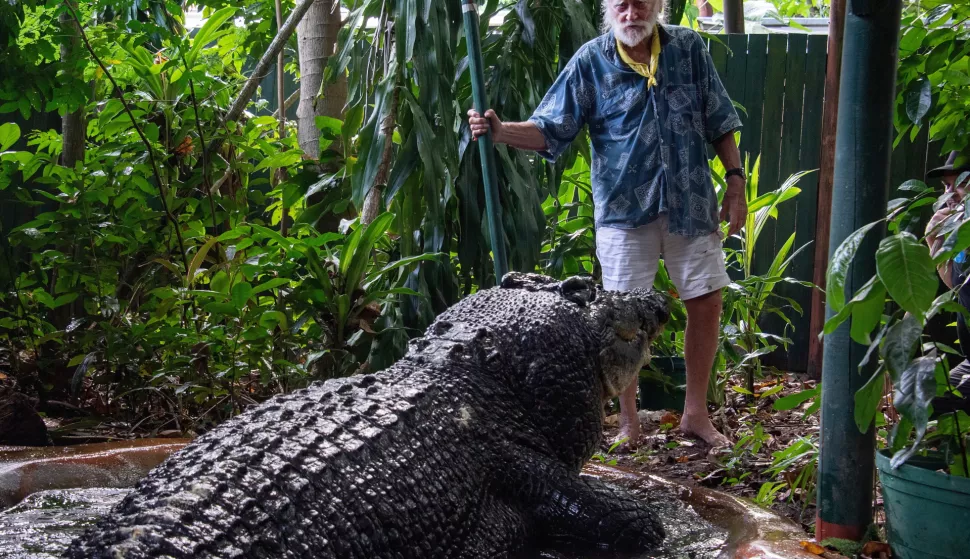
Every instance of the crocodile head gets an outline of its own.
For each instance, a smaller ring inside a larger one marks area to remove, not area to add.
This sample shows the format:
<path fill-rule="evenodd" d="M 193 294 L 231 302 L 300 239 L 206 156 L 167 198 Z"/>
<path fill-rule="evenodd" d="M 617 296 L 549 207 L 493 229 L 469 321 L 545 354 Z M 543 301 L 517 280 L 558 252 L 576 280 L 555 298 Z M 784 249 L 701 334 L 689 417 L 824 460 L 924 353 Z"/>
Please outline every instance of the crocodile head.
<path fill-rule="evenodd" d="M 649 362 L 651 344 L 660 335 L 669 316 L 669 306 L 665 295 L 657 291 L 639 288 L 629 291 L 614 291 L 598 290 L 595 299 L 590 303 L 588 315 L 594 331 L 598 333 L 602 344 L 600 352 L 601 370 L 600 374 L 605 399 L 609 400 L 619 395 L 637 376 L 641 368 Z"/>
<path fill-rule="evenodd" d="M 597 287 L 591 277 L 575 276 L 561 281 L 539 274 L 511 272 L 503 277 L 502 287 L 553 292 L 583 308 L 592 330 L 600 338 L 600 379 L 605 400 L 614 398 L 635 379 L 641 368 L 650 360 L 650 345 L 661 333 L 669 317 L 669 303 L 667 295 L 652 289 L 639 288 L 628 291 L 610 291 Z"/>

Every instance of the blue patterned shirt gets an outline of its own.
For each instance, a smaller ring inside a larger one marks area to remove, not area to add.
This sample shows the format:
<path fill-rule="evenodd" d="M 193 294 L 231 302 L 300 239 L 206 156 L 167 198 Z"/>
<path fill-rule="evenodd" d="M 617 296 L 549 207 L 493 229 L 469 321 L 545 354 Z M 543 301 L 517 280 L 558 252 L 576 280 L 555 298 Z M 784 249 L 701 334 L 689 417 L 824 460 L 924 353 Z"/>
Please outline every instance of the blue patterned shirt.
<path fill-rule="evenodd" d="M 700 35 L 686 27 L 657 25 L 662 47 L 657 70 L 658 85 L 647 89 L 646 79 L 621 61 L 612 31 L 581 46 L 557 78 L 530 119 L 544 135 L 547 149 L 538 153 L 547 160 L 555 162 L 584 127 L 588 126 L 592 152 L 591 177 L 596 227 L 632 228 L 642 226 L 667 212 L 669 233 L 701 237 L 718 229 L 719 209 L 708 163 L 707 144 L 740 127 L 741 122 L 714 67 L 709 53 Z"/>

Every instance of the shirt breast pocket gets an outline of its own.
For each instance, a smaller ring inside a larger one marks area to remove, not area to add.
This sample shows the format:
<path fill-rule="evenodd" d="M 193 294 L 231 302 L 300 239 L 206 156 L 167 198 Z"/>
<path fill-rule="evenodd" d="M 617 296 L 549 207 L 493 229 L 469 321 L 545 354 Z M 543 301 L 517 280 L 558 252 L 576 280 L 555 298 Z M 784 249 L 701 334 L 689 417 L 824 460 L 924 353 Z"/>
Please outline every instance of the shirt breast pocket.
<path fill-rule="evenodd" d="M 664 120 L 669 128 L 676 134 L 682 136 L 694 133 L 704 136 L 704 124 L 700 88 L 694 84 L 667 84 L 664 88 L 664 104 L 666 111 Z"/>
<path fill-rule="evenodd" d="M 597 112 L 600 119 L 600 127 L 614 137 L 624 136 L 635 131 L 642 121 L 644 111 L 648 110 L 647 99 L 643 87 L 631 84 L 613 89 L 598 96 L 598 108 Z"/>

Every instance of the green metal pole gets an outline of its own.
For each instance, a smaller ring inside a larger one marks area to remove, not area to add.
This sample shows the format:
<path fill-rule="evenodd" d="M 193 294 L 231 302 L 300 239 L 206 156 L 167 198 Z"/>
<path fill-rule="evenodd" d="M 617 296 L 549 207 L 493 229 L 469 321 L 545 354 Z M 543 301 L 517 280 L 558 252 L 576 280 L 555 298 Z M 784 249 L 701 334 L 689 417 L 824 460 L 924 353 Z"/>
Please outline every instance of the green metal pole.
<path fill-rule="evenodd" d="M 895 87 L 898 57 L 897 46 L 902 0 L 848 0 L 846 8 L 840 91 L 838 109 L 829 246 L 829 259 L 846 237 L 862 226 L 885 217 L 888 196 Z M 823 357 L 821 438 L 818 479 L 816 537 L 818 541 L 832 537 L 859 541 L 872 520 L 872 497 L 874 466 L 874 427 L 863 435 L 854 422 L 854 395 L 874 372 L 874 358 L 861 373 L 858 368 L 867 348 L 850 339 L 850 323 L 846 322 L 825 339 Z M 853 293 L 875 274 L 875 251 L 886 230 L 869 232 L 859 248 L 845 282 L 845 293 Z M 833 316 L 833 310 L 827 304 L 827 316 Z"/>
<path fill-rule="evenodd" d="M 486 209 L 496 277 L 496 283 L 500 283 L 502 278 L 508 271 L 501 215 L 502 208 L 499 197 L 493 146 L 491 133 L 478 137 L 486 199 Z M 462 5 L 464 25 L 468 50 L 469 65 L 475 110 L 483 115 L 489 107 L 486 98 L 481 46 L 479 32 L 479 17 L 475 0 L 463 0 Z"/>

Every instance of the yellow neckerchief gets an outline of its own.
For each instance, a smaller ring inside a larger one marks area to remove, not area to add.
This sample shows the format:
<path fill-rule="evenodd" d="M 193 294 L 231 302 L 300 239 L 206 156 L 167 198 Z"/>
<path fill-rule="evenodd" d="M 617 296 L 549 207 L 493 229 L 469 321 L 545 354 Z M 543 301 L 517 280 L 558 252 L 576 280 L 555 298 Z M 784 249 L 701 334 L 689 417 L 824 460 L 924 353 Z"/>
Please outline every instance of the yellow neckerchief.
<path fill-rule="evenodd" d="M 647 78 L 647 88 L 657 84 L 656 76 L 658 65 L 661 47 L 659 35 L 656 25 L 652 34 L 652 43 L 649 63 L 639 63 L 633 60 L 628 54 L 620 41 L 616 42 L 618 52 L 622 60 L 635 71 L 641 75 Z"/>

